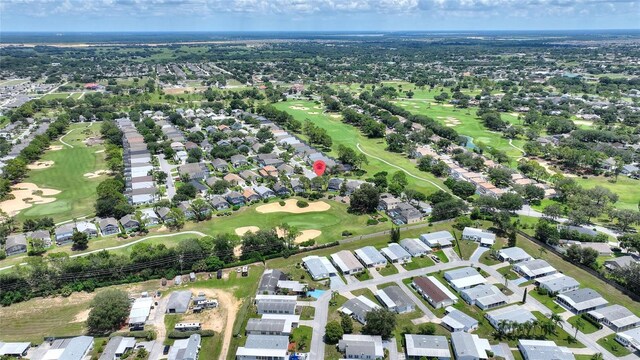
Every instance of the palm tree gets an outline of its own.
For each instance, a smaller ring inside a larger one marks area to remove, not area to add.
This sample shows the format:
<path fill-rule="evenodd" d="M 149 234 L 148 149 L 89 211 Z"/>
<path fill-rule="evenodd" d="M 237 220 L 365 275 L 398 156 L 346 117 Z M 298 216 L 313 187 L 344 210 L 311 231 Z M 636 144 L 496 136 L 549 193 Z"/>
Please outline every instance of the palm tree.
<path fill-rule="evenodd" d="M 560 327 L 560 328 L 564 327 L 562 325 L 563 319 L 558 314 L 554 313 L 552 313 L 550 317 L 550 319 L 554 325 Z"/>
<path fill-rule="evenodd" d="M 591 360 L 603 360 L 603 356 L 602 353 L 598 353 L 594 354 L 591 358 Z"/>
<path fill-rule="evenodd" d="M 584 327 L 584 323 L 582 319 L 578 317 L 575 323 L 575 333 L 574 338 L 577 338 L 577 333 L 580 328 L 580 330 Z"/>

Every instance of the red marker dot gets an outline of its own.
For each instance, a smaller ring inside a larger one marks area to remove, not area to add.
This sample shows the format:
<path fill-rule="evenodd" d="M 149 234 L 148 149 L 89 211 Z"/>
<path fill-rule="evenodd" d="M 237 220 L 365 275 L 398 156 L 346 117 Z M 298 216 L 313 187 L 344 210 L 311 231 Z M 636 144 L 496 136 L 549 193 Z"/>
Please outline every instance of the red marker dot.
<path fill-rule="evenodd" d="M 324 161 L 320 160 L 316 160 L 313 165 L 313 169 L 317 176 L 322 176 L 326 169 L 326 165 Z"/>

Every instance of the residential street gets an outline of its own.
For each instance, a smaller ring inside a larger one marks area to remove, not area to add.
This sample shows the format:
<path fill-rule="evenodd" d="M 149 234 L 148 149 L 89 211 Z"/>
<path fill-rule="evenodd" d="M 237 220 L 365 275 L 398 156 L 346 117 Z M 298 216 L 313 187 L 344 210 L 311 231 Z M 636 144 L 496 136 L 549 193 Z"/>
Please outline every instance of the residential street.
<path fill-rule="evenodd" d="M 166 196 L 170 199 L 172 199 L 176 192 L 176 191 L 173 179 L 171 175 L 171 171 L 177 166 L 169 164 L 167 160 L 165 159 L 164 154 L 159 154 L 158 156 L 160 168 L 163 172 L 167 173 L 166 188 Z"/>

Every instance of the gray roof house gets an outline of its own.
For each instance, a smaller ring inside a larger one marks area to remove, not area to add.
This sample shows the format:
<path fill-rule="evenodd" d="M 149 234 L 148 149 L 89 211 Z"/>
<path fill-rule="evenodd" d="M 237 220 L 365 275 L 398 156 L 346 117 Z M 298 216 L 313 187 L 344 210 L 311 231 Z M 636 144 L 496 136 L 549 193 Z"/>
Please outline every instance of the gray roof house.
<path fill-rule="evenodd" d="M 263 185 L 259 185 L 254 187 L 253 190 L 263 199 L 274 197 L 276 196 L 275 192 L 271 189 Z"/>
<path fill-rule="evenodd" d="M 411 262 L 411 254 L 400 245 L 396 243 L 391 243 L 386 247 L 381 249 L 380 251 L 390 262 L 403 264 L 404 263 Z"/>
<path fill-rule="evenodd" d="M 203 163 L 189 163 L 181 166 L 178 169 L 179 174 L 182 175 L 188 176 L 190 180 L 205 180 L 208 176 L 209 172 L 207 166 Z"/>
<path fill-rule="evenodd" d="M 228 164 L 225 160 L 217 158 L 213 160 L 212 159 L 211 164 L 216 171 L 223 172 L 227 172 L 228 170 Z"/>
<path fill-rule="evenodd" d="M 297 296 L 281 295 L 256 295 L 257 314 L 287 314 L 294 315 L 295 313 L 297 301 Z"/>
<path fill-rule="evenodd" d="M 536 320 L 536 317 L 527 309 L 520 305 L 513 305 L 493 310 L 486 313 L 486 317 L 494 328 L 498 328 L 500 321 L 504 320 L 519 324 L 523 324 L 527 322 L 532 322 Z"/>
<path fill-rule="evenodd" d="M 217 210 L 221 210 L 228 209 L 230 206 L 228 202 L 223 197 L 219 195 L 216 195 L 211 198 L 210 203 L 213 209 Z"/>
<path fill-rule="evenodd" d="M 103 236 L 114 234 L 116 234 L 120 232 L 120 228 L 118 222 L 115 218 L 111 217 L 107 217 L 109 218 L 103 218 L 98 221 L 98 226 L 99 224 L 100 231 Z"/>
<path fill-rule="evenodd" d="M 430 247 L 433 248 L 440 247 L 438 248 L 448 247 L 452 246 L 452 241 L 454 241 L 454 238 L 449 231 L 439 231 L 437 232 L 429 233 L 420 235 L 420 240 L 421 240 Z"/>
<path fill-rule="evenodd" d="M 67 223 L 60 226 L 55 229 L 55 238 L 56 242 L 58 245 L 66 243 L 70 241 L 76 228 L 75 224 L 72 222 L 68 223 Z"/>
<path fill-rule="evenodd" d="M 123 227 L 126 232 L 134 231 L 138 229 L 140 225 L 140 224 L 135 218 L 133 214 L 128 214 L 124 216 L 119 220 Z"/>
<path fill-rule="evenodd" d="M 289 357 L 287 353 L 289 342 L 289 336 L 273 335 L 257 335 L 251 334 L 247 336 L 245 344 L 243 347 L 239 347 L 236 352 L 236 360 L 253 360 L 266 358 L 272 360 L 288 360 Z"/>
<path fill-rule="evenodd" d="M 98 231 L 96 226 L 94 223 L 87 221 L 79 221 L 76 223 L 76 227 L 77 231 L 85 234 L 89 237 L 94 237 L 98 235 Z"/>
<path fill-rule="evenodd" d="M 57 339 L 50 342 L 46 342 L 40 345 L 33 353 L 30 358 L 33 360 L 47 360 L 51 359 L 66 360 L 82 360 L 90 353 L 93 348 L 94 342 L 94 338 L 89 336 L 79 336 L 73 338 Z"/>
<path fill-rule="evenodd" d="M 340 251 L 330 255 L 331 260 L 340 270 L 345 275 L 358 273 L 364 271 L 364 267 L 353 254 L 349 251 L 345 250 Z"/>
<path fill-rule="evenodd" d="M 260 282 L 258 290 L 258 294 L 274 294 L 276 293 L 278 281 L 287 279 L 287 276 L 282 271 L 275 269 L 266 269 L 263 274 Z"/>
<path fill-rule="evenodd" d="M 488 353 L 493 351 L 487 339 L 482 339 L 477 335 L 464 332 L 455 332 L 451 334 L 451 343 L 456 360 L 475 360 L 488 359 L 489 357 Z"/>
<path fill-rule="evenodd" d="M 362 324 L 366 324 L 366 314 L 370 311 L 374 309 L 381 307 L 363 295 L 359 296 L 348 300 L 337 310 L 340 312 L 353 317 L 356 320 Z"/>
<path fill-rule="evenodd" d="M 174 291 L 170 296 L 168 300 L 166 312 L 169 313 L 185 313 L 188 309 L 189 304 L 191 301 L 192 293 L 189 291 Z"/>
<path fill-rule="evenodd" d="M 575 358 L 572 352 L 568 348 L 557 346 L 554 341 L 546 340 L 532 340 L 518 339 L 518 347 L 522 355 L 525 360 L 574 360 Z"/>
<path fill-rule="evenodd" d="M 381 336 L 362 335 L 350 334 L 344 334 L 342 338 L 338 343 L 338 350 L 344 354 L 346 359 L 380 359 L 384 358 L 384 351 Z"/>
<path fill-rule="evenodd" d="M 116 360 L 120 358 L 123 354 L 135 348 L 136 343 L 136 339 L 132 337 L 113 336 L 109 341 L 105 347 L 104 350 L 98 360 Z"/>
<path fill-rule="evenodd" d="M 546 289 L 548 293 L 555 294 L 562 293 L 578 289 L 581 285 L 573 278 L 565 275 L 561 273 L 556 273 L 535 279 L 535 283 L 541 288 Z"/>
<path fill-rule="evenodd" d="M 447 360 L 452 359 L 451 353 L 449 347 L 449 341 L 445 336 L 433 335 L 424 335 L 406 334 L 405 337 L 406 351 L 407 359 L 414 360 L 419 360 L 425 358 L 436 358 L 440 360 Z"/>
<path fill-rule="evenodd" d="M 254 318 L 250 318 L 247 323 L 245 331 L 247 335 L 253 334 L 254 335 L 289 335 L 291 330 L 286 328 L 287 321 L 284 319 L 274 319 Z"/>
<path fill-rule="evenodd" d="M 606 325 L 616 332 L 619 332 L 640 326 L 640 318 L 633 313 L 628 309 L 618 304 L 615 304 L 587 312 L 587 316 L 599 323 Z"/>
<path fill-rule="evenodd" d="M 0 356 L 6 356 L 20 358 L 27 356 L 28 351 L 31 346 L 31 342 L 0 342 Z"/>
<path fill-rule="evenodd" d="M 314 280 L 324 279 L 337 275 L 338 271 L 336 269 L 326 257 L 319 257 L 315 255 L 311 255 L 303 258 L 302 259 L 304 266 L 310 274 Z"/>
<path fill-rule="evenodd" d="M 557 272 L 557 270 L 549 264 L 549 263 L 542 259 L 535 259 L 518 263 L 513 265 L 513 270 L 521 274 L 526 278 L 530 280 L 549 275 L 553 274 Z"/>
<path fill-rule="evenodd" d="M 375 294 L 376 298 L 387 308 L 390 310 L 400 314 L 413 311 L 415 308 L 413 301 L 409 298 L 399 286 L 393 285 L 378 290 Z"/>
<path fill-rule="evenodd" d="M 637 263 L 638 261 L 635 257 L 631 256 L 623 256 L 608 260 L 604 261 L 604 265 L 607 269 L 611 270 L 623 268 L 633 263 Z"/>
<path fill-rule="evenodd" d="M 23 234 L 13 234 L 8 236 L 7 236 L 5 244 L 5 252 L 7 256 L 23 253 L 27 252 L 27 237 Z"/>
<path fill-rule="evenodd" d="M 422 256 L 426 254 L 431 252 L 431 248 L 423 242 L 421 240 L 412 238 L 407 238 L 409 239 L 404 239 L 400 241 L 400 245 L 409 253 L 414 257 L 418 256 Z"/>
<path fill-rule="evenodd" d="M 608 301 L 603 298 L 600 294 L 593 290 L 588 288 L 583 288 L 560 294 L 556 297 L 556 301 L 576 314 L 580 314 L 601 308 L 607 305 Z"/>
<path fill-rule="evenodd" d="M 174 341 L 173 345 L 170 349 L 168 356 L 168 360 L 197 360 L 201 342 L 201 336 L 198 334 L 193 334 L 187 339 L 181 339 Z"/>
<path fill-rule="evenodd" d="M 450 306 L 446 308 L 447 315 L 442 318 L 441 324 L 451 332 L 461 332 L 459 331 L 469 332 L 477 329 L 479 324 L 477 320 L 463 312 Z"/>
<path fill-rule="evenodd" d="M 451 270 L 444 273 L 444 277 L 451 285 L 456 291 L 460 291 L 466 289 L 468 289 L 477 285 L 484 284 L 487 280 L 474 268 L 468 267 L 463 268 Z"/>
<path fill-rule="evenodd" d="M 507 304 L 508 300 L 507 296 L 502 293 L 495 285 L 483 284 L 463 290 L 460 294 L 463 299 L 469 304 L 478 306 L 480 309 L 485 310 L 500 306 Z"/>
<path fill-rule="evenodd" d="M 237 154 L 230 157 L 230 160 L 233 166 L 236 167 L 237 167 L 249 164 L 247 159 L 244 155 L 238 154 Z"/>
<path fill-rule="evenodd" d="M 627 347 L 633 348 L 637 351 L 640 351 L 640 328 L 633 328 L 635 329 L 630 329 L 623 332 L 618 333 L 615 338 L 616 341 L 623 345 Z"/>
<path fill-rule="evenodd" d="M 366 246 L 361 248 L 354 251 L 356 257 L 367 267 L 377 267 L 386 266 L 387 262 L 384 256 L 376 249 L 372 246 Z"/>
<path fill-rule="evenodd" d="M 469 227 L 465 227 L 462 234 L 462 239 L 475 241 L 480 243 L 481 246 L 485 246 L 490 247 L 495 243 L 496 235 L 490 232 L 475 228 Z"/>

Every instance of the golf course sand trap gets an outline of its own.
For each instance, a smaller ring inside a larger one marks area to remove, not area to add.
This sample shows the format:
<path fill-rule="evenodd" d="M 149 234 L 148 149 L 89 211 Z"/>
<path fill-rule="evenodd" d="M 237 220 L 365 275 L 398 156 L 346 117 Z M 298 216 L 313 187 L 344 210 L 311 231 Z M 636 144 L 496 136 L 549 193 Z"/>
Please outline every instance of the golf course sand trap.
<path fill-rule="evenodd" d="M 341 115 L 337 114 L 332 114 L 328 116 L 331 116 L 329 117 L 336 118 L 341 118 Z"/>
<path fill-rule="evenodd" d="M 321 110 L 323 108 L 320 106 L 313 106 L 313 109 L 316 109 Z"/>
<path fill-rule="evenodd" d="M 300 235 L 299 235 L 295 238 L 294 243 L 296 244 L 304 242 L 308 240 L 314 239 L 318 237 L 322 234 L 322 231 L 314 229 L 310 229 L 308 230 L 303 230 L 299 231 Z M 284 233 L 281 229 L 277 227 L 276 232 L 279 237 L 284 237 Z"/>
<path fill-rule="evenodd" d="M 307 107 L 300 106 L 296 105 L 294 105 L 289 107 L 290 109 L 297 110 L 307 111 L 310 109 Z"/>
<path fill-rule="evenodd" d="M 315 111 L 311 111 L 307 113 L 311 115 L 316 115 L 320 114 L 319 112 Z"/>
<path fill-rule="evenodd" d="M 53 165 L 54 163 L 54 161 L 48 160 L 46 161 L 38 161 L 32 164 L 28 164 L 27 167 L 27 169 L 34 170 L 45 169 Z"/>
<path fill-rule="evenodd" d="M 98 170 L 94 172 L 85 173 L 84 176 L 90 179 L 97 178 L 103 175 L 107 175 L 111 173 L 109 170 Z"/>
<path fill-rule="evenodd" d="M 52 202 L 57 199 L 51 196 L 59 194 L 61 192 L 55 189 L 39 188 L 36 184 L 30 183 L 18 183 L 12 187 L 13 189 L 10 194 L 15 198 L 1 202 L 0 203 L 0 209 L 8 214 L 8 215 L 13 216 L 20 212 L 20 211 L 28 208 L 35 204 L 43 204 Z"/>
<path fill-rule="evenodd" d="M 298 214 L 312 212 L 321 212 L 326 211 L 330 209 L 330 205 L 322 201 L 313 202 L 309 203 L 309 207 L 301 208 L 296 205 L 297 200 L 293 199 L 289 199 L 285 201 L 285 205 L 283 207 L 277 202 L 257 207 L 256 210 L 259 213 L 269 213 L 284 212 Z"/>
<path fill-rule="evenodd" d="M 250 232 L 256 232 L 261 229 L 258 228 L 260 227 L 254 226 L 246 226 L 244 227 L 240 227 L 235 229 L 235 233 L 239 236 L 243 236 L 245 233 Z"/>
<path fill-rule="evenodd" d="M 61 145 L 53 145 L 49 146 L 48 150 L 51 151 L 58 151 L 63 149 L 63 146 Z"/>
<path fill-rule="evenodd" d="M 95 152 L 96 154 L 100 153 L 104 153 L 105 151 L 105 149 L 101 149 L 103 150 L 98 150 Z"/>

